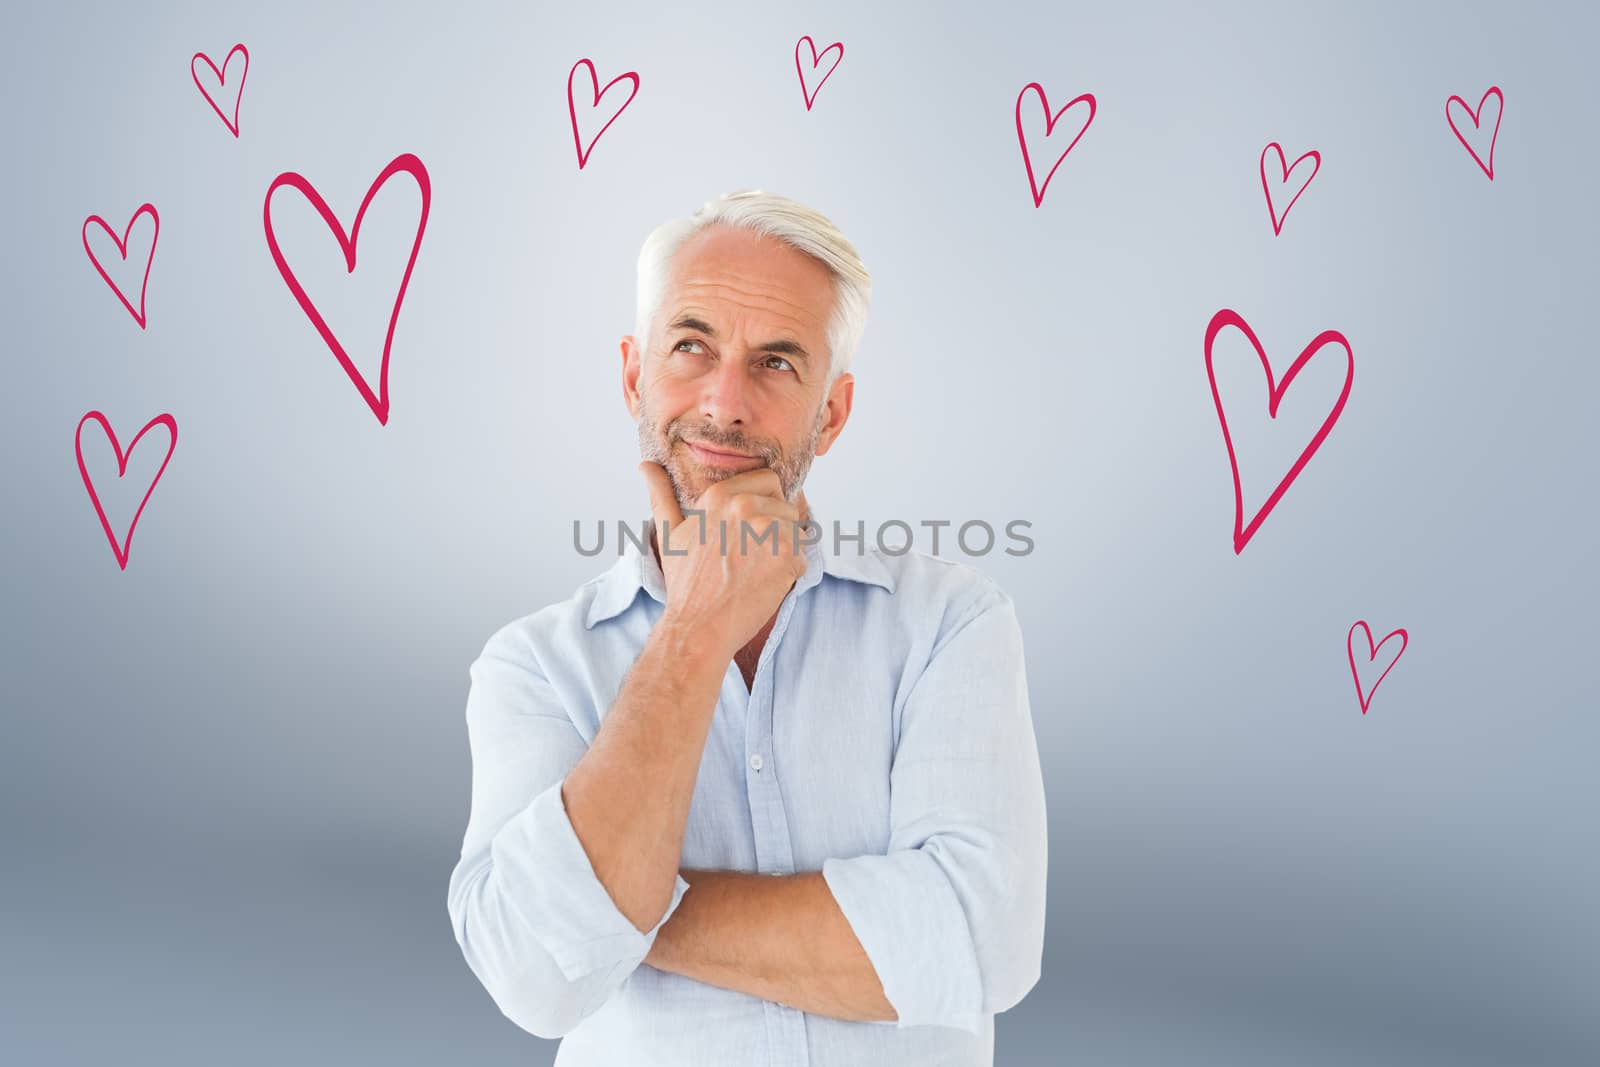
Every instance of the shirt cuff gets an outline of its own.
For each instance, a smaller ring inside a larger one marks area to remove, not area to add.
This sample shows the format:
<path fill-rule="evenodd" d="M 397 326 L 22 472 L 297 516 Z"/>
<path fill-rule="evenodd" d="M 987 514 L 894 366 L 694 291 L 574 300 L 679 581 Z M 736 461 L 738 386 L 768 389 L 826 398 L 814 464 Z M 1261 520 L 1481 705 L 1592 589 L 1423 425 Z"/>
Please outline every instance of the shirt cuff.
<path fill-rule="evenodd" d="M 596 874 L 565 809 L 561 793 L 564 777 L 542 791 L 494 837 L 491 850 L 495 870 L 538 941 L 546 949 L 568 980 L 625 962 L 634 967 L 647 955 L 659 929 L 675 911 L 690 883 L 677 873 L 670 903 L 658 924 L 643 933 L 622 913 Z"/>
<path fill-rule="evenodd" d="M 959 1028 L 982 1037 L 982 985 L 975 947 L 964 910 L 944 872 L 931 854 L 921 849 L 901 849 L 887 854 L 825 859 L 822 868 L 823 877 L 880 979 L 885 995 L 898 1014 L 896 1026 L 935 1025 Z"/>

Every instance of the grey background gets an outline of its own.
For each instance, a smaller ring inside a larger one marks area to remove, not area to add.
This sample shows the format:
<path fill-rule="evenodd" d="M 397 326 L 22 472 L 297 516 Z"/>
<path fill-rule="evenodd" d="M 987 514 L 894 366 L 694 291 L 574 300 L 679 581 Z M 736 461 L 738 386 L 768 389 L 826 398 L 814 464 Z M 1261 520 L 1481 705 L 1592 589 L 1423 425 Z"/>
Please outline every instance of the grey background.
<path fill-rule="evenodd" d="M 467 815 L 466 667 L 498 625 L 563 597 L 606 564 L 571 551 L 571 520 L 646 516 L 633 427 L 620 397 L 618 339 L 631 329 L 634 256 L 649 228 L 729 189 L 764 186 L 815 204 L 851 235 L 876 279 L 850 426 L 806 486 L 830 516 L 1031 520 L 1034 554 L 970 558 L 1017 598 L 1050 804 L 1050 906 L 1043 980 L 997 1027 L 998 1064 L 1574 1064 L 1599 1059 L 1593 708 L 1595 288 L 1593 9 L 1585 5 L 819 5 L 784 7 L 612 5 L 40 5 L 13 12 L 4 39 L 5 363 L 0 894 L 0 1058 L 14 1064 L 545 1063 L 556 1049 L 503 1019 L 459 958 L 444 895 Z M 390 424 L 379 426 L 272 268 L 261 229 L 262 195 L 280 170 L 305 173 L 346 223 L 382 165 L 405 150 L 421 156 L 434 182 L 432 212 L 394 346 Z M 1224 305 L 1247 317 L 1281 367 L 1322 328 L 1341 329 L 1355 349 L 1355 384 L 1344 417 L 1241 557 L 1231 550 L 1232 485 L 1201 358 L 1205 323 Z M 104 410 L 125 441 L 155 413 L 176 416 L 179 444 L 119 571 L 79 480 L 70 437 L 87 410 Z M 77 234 L 91 212 L 120 226 L 147 199 L 163 217 L 142 333 L 87 263 Z M 1060 104 L 1093 90 L 1100 114 L 1034 208 L 1016 145 L 1011 108 L 1034 79 Z M 578 171 L 564 97 L 568 69 L 587 55 L 602 77 L 638 70 L 640 94 Z M 1324 153 L 1322 170 L 1274 238 L 1255 169 L 1267 141 Z M 1443 101 L 1496 84 L 1507 98 L 1491 184 L 1448 131 Z M 1410 630 L 1411 646 L 1361 715 L 1344 654 L 1354 619 Z M 237 142 L 195 91 L 189 58 L 252 50 Z M 847 50 L 808 114 L 791 58 L 801 33 Z"/>

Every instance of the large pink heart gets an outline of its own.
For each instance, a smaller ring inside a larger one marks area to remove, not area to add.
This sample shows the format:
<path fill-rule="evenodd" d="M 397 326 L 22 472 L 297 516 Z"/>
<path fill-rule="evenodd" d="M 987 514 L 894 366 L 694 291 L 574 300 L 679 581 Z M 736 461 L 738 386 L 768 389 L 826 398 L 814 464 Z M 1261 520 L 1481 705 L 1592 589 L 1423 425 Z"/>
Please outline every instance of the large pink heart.
<path fill-rule="evenodd" d="M 1374 645 L 1370 628 L 1364 620 L 1356 620 L 1347 635 L 1347 651 L 1363 715 L 1367 712 L 1376 689 L 1404 652 L 1408 641 L 1407 631 L 1403 628 L 1392 631 L 1380 642 Z M 1368 648 L 1364 654 L 1368 667 L 1376 661 L 1379 649 L 1397 635 L 1401 641 L 1399 648 L 1369 689 L 1363 691 L 1361 675 L 1356 662 L 1356 645 L 1355 634 L 1358 627 L 1363 631 Z"/>
<path fill-rule="evenodd" d="M 1019 92 L 1015 107 L 1016 130 L 1036 208 L 1040 206 L 1047 187 L 1056 170 L 1087 130 L 1095 115 L 1096 101 L 1092 93 L 1083 93 L 1052 114 L 1043 88 L 1036 81 L 1027 85 Z M 1081 104 L 1087 104 L 1087 112 L 1072 139 L 1061 150 L 1042 183 L 1036 180 L 1029 140 L 1023 124 L 1023 104 L 1031 89 L 1036 95 L 1046 117 L 1045 140 L 1053 137 L 1056 124 L 1066 112 Z"/>
<path fill-rule="evenodd" d="M 297 173 L 285 172 L 273 180 L 266 193 L 263 216 L 266 238 L 274 262 L 296 300 L 334 354 L 381 424 L 386 424 L 389 411 L 388 374 L 394 331 L 423 236 L 431 203 L 431 186 L 426 168 L 414 154 L 406 153 L 395 158 L 372 183 L 356 214 L 354 223 L 348 235 L 322 197 L 306 179 Z M 273 193 L 281 186 L 287 185 L 301 192 L 316 210 L 340 244 L 349 273 L 356 268 L 356 246 L 364 214 L 376 194 L 391 177 L 402 172 L 408 174 L 417 182 L 421 195 L 421 208 L 409 257 L 393 303 L 385 337 L 379 379 L 379 391 L 375 395 L 296 277 L 279 248 L 272 222 Z"/>
<path fill-rule="evenodd" d="M 134 530 L 149 498 L 171 458 L 177 440 L 177 427 L 174 417 L 169 414 L 159 415 L 149 421 L 135 436 L 125 453 L 105 416 L 100 411 L 90 411 L 80 420 L 75 433 L 75 450 L 82 479 L 121 569 L 126 570 Z M 117 458 L 119 479 L 125 475 L 130 457 L 144 435 L 158 424 L 166 427 L 169 433 L 166 455 L 143 496 L 128 527 L 126 536 L 119 542 L 106 515 L 83 456 L 82 439 L 84 424 L 92 419 L 96 421 L 112 446 Z"/>
<path fill-rule="evenodd" d="M 148 279 L 159 234 L 159 215 L 152 204 L 146 203 L 138 208 L 130 219 L 120 240 L 101 216 L 91 215 L 85 220 L 81 233 L 84 248 L 94 266 L 138 324 L 141 329 L 146 329 L 145 299 Z M 91 224 L 98 226 L 115 244 L 120 258 L 126 264 L 128 254 L 127 241 L 134 225 L 141 216 L 147 214 L 153 219 L 154 230 L 144 266 L 140 287 L 138 309 L 134 308 L 128 297 L 106 269 L 90 244 L 89 235 Z"/>
<path fill-rule="evenodd" d="M 1353 377 L 1353 352 L 1345 337 L 1336 330 L 1325 330 L 1310 342 L 1293 363 L 1281 382 L 1275 382 L 1273 370 L 1261 344 L 1250 327 L 1239 314 L 1229 309 L 1221 309 L 1213 316 L 1205 334 L 1204 349 L 1206 367 L 1231 466 L 1236 506 L 1233 542 L 1236 554 L 1240 553 L 1286 490 L 1320 446 L 1340 414 L 1349 394 Z M 1247 525 L 1244 521 L 1242 491 L 1239 468 L 1215 376 L 1213 364 L 1213 343 L 1220 330 L 1231 326 L 1243 332 L 1260 358 L 1268 382 L 1268 415 L 1274 419 L 1284 394 L 1311 357 L 1327 344 L 1339 344 L 1347 353 L 1347 365 L 1342 390 L 1331 411 L 1285 475 Z"/>
<path fill-rule="evenodd" d="M 569 111 L 578 157 L 579 169 L 583 169 L 595 143 L 631 102 L 639 90 L 639 75 L 635 72 L 626 72 L 612 79 L 603 89 L 599 86 L 598 79 L 593 63 L 587 57 L 578 61 L 569 72 L 568 89 Z M 632 85 L 631 91 L 585 147 L 580 134 L 573 80 L 580 67 L 587 70 L 593 93 L 588 105 L 590 110 L 597 110 L 603 96 L 614 86 L 625 79 L 630 80 Z"/>
<path fill-rule="evenodd" d="M 249 64 L 249 53 L 242 43 L 234 46 L 226 56 L 220 70 L 205 52 L 197 52 L 191 60 L 191 73 L 196 86 L 236 139 L 239 135 L 238 116 L 244 82 L 247 76 Z M 236 54 L 244 59 L 238 82 L 233 88 L 232 113 L 231 121 L 208 87 L 201 80 L 198 64 L 203 61 L 210 70 L 219 90 L 227 87 L 227 69 Z"/>
<path fill-rule="evenodd" d="M 813 40 L 808 34 L 797 40 L 795 51 L 796 66 L 806 104 L 807 110 L 811 110 L 817 93 L 842 60 L 844 52 L 842 42 L 835 42 L 826 48 L 819 54 Z M 813 76 L 820 67 L 821 57 L 837 49 L 838 55 L 825 73 L 817 81 L 815 87 L 808 87 L 807 82 L 806 66 L 801 63 L 801 44 L 807 45 L 811 53 L 808 63 Z"/>

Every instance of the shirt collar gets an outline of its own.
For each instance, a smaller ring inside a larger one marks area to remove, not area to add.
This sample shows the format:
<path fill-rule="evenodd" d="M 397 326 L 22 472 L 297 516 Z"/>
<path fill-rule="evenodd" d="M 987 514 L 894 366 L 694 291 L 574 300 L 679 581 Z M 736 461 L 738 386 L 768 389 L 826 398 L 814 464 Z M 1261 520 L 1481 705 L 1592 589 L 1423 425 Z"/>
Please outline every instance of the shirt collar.
<path fill-rule="evenodd" d="M 642 550 L 635 542 L 636 530 L 621 539 L 621 557 L 599 580 L 599 588 L 590 605 L 585 622 L 586 629 L 619 615 L 633 604 L 641 588 L 661 604 L 666 604 L 665 584 L 660 566 L 647 540 Z M 864 535 L 858 546 L 851 531 L 840 529 L 841 541 L 848 539 L 846 547 L 855 551 L 835 552 L 833 525 L 819 516 L 814 504 L 807 500 L 809 520 L 817 524 L 819 539 L 805 548 L 808 561 L 807 571 L 795 585 L 796 596 L 820 582 L 824 574 L 841 579 L 876 585 L 892 593 L 895 587 L 892 575 L 882 560 L 868 550 Z"/>

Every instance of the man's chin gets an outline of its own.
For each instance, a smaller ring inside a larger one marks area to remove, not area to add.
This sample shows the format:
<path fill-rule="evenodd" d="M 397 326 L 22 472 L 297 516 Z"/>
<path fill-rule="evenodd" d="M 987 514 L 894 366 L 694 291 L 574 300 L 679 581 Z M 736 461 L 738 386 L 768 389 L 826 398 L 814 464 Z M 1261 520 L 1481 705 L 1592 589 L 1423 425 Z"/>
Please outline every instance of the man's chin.
<path fill-rule="evenodd" d="M 699 509 L 705 492 L 714 484 L 732 477 L 745 471 L 722 470 L 710 471 L 685 470 L 674 465 L 668 468 L 680 509 L 685 515 L 691 509 Z M 794 503 L 802 485 L 796 484 L 793 496 L 786 497 L 789 503 Z"/>
<path fill-rule="evenodd" d="M 671 470 L 670 475 L 680 511 L 685 514 L 692 509 L 697 509 L 706 487 L 700 484 L 691 476 L 686 476 L 675 470 Z"/>

